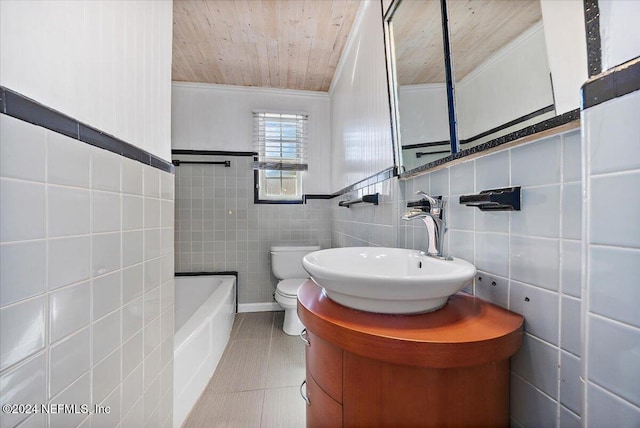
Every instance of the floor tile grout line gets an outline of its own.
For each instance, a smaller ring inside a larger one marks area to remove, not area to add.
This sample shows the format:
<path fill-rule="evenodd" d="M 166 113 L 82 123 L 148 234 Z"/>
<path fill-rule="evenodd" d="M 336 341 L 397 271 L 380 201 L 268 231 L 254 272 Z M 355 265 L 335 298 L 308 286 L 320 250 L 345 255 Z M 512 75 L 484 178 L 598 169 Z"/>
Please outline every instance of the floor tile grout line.
<path fill-rule="evenodd" d="M 228 350 L 234 343 L 241 342 L 266 342 L 268 339 L 268 349 L 266 362 L 267 366 L 265 375 L 269 377 L 269 362 L 276 345 L 273 339 L 286 339 L 291 337 L 279 334 L 279 328 L 276 324 L 276 319 L 279 318 L 278 312 L 272 310 L 270 320 L 270 328 L 268 332 L 260 326 L 265 326 L 261 323 L 268 320 L 263 317 L 261 322 L 255 324 L 255 327 L 262 330 L 262 335 L 254 338 L 238 339 L 233 339 L 240 331 L 243 324 L 248 320 L 244 317 L 236 327 L 227 344 L 223 353 L 223 357 L 229 358 Z M 270 418 L 265 419 L 269 409 L 265 409 L 266 398 L 270 391 L 274 391 L 297 388 L 299 385 L 282 385 L 270 387 L 266 385 L 264 387 L 248 389 L 238 391 L 216 392 L 207 393 L 211 384 L 213 383 L 217 370 L 209 381 L 192 412 L 200 401 L 215 397 L 219 397 L 259 392 L 262 398 L 259 418 L 259 426 L 263 426 Z M 192 418 L 191 411 L 189 416 L 185 421 L 185 425 Z M 218 368 L 221 367 L 219 362 Z"/>
<path fill-rule="evenodd" d="M 299 385 L 290 385 L 286 386 L 287 385 L 283 386 L 271 387 L 249 389 L 237 391 L 220 392 L 216 392 L 207 394 L 207 395 L 212 396 L 222 395 L 235 394 L 250 392 L 257 391 L 262 391 L 275 390 L 293 388 L 298 388 Z"/>

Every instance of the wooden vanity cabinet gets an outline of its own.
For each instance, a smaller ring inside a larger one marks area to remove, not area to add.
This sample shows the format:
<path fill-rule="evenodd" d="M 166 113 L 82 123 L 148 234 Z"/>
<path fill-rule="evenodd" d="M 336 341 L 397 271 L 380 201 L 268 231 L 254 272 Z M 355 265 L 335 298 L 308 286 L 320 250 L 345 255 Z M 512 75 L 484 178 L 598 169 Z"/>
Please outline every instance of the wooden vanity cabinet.
<path fill-rule="evenodd" d="M 523 320 L 521 316 L 471 296 L 460 294 L 451 297 L 445 307 L 433 313 L 412 315 L 386 315 L 353 310 L 331 301 L 314 282 L 308 280 L 298 291 L 298 313 L 307 330 L 306 365 L 306 392 L 309 402 L 307 409 L 307 427 L 461 427 L 478 426 L 497 427 L 509 425 L 509 359 L 521 346 Z"/>
<path fill-rule="evenodd" d="M 339 427 L 343 426 L 343 406 L 330 397 L 315 381 L 313 377 L 307 374 L 306 387 L 306 393 L 309 400 L 306 413 L 307 421 L 307 427 Z"/>
<path fill-rule="evenodd" d="M 333 399 L 338 403 L 342 403 L 343 379 L 343 350 L 337 347 L 308 331 L 307 336 L 310 344 L 307 348 L 305 358 L 306 358 L 307 378 L 311 375 L 316 381 L 320 380 L 322 383 L 322 389 Z"/>

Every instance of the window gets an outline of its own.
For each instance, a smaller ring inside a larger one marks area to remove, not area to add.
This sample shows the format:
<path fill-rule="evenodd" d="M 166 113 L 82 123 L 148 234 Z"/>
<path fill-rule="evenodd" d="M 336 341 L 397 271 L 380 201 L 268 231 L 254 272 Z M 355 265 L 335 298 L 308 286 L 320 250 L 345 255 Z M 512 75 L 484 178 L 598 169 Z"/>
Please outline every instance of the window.
<path fill-rule="evenodd" d="M 253 163 L 254 175 L 256 183 L 255 202 L 265 202 L 286 203 L 302 201 L 302 177 L 303 171 L 307 170 L 306 156 L 307 126 L 307 114 L 299 114 L 264 112 L 256 112 L 254 114 L 254 145 L 257 155 Z"/>

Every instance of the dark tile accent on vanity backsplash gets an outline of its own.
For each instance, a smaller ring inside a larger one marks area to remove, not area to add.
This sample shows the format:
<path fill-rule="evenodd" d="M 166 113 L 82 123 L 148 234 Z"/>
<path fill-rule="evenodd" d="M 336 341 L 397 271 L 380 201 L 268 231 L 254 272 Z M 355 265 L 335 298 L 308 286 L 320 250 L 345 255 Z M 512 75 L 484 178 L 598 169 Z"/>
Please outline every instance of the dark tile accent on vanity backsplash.
<path fill-rule="evenodd" d="M 590 77 L 601 73 L 602 69 L 601 60 L 601 45 L 599 19 L 600 15 L 599 11 L 598 0 L 584 0 L 584 5 L 585 21 L 588 62 L 588 74 Z"/>
<path fill-rule="evenodd" d="M 635 91 L 640 90 L 640 56 L 623 64 L 613 68 L 602 74 L 594 77 L 585 83 L 582 88 L 582 96 L 583 110 Z"/>

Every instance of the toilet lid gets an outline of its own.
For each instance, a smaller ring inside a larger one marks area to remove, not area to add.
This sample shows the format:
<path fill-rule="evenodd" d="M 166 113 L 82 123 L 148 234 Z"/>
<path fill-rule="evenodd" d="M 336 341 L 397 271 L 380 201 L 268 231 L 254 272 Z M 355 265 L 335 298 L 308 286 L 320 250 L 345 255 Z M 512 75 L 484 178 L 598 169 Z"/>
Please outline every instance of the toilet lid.
<path fill-rule="evenodd" d="M 296 297 L 298 289 L 308 278 L 290 278 L 292 279 L 287 279 L 280 281 L 277 285 L 277 289 L 281 294 Z"/>

